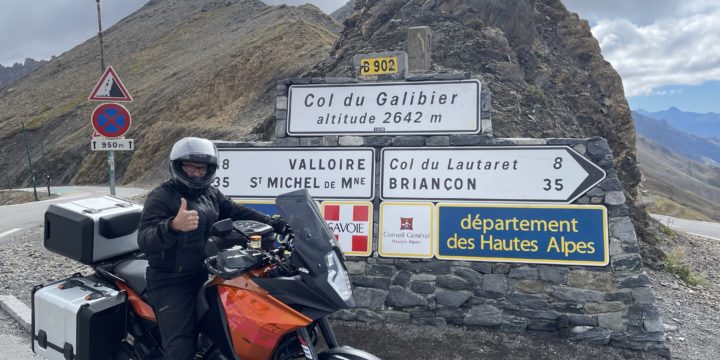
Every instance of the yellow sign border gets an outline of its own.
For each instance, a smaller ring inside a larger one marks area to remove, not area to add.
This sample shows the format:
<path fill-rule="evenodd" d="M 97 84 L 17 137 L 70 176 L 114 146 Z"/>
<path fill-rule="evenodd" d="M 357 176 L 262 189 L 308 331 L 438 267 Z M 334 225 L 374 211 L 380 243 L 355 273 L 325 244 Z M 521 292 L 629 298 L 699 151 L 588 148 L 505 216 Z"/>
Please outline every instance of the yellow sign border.
<path fill-rule="evenodd" d="M 373 227 L 374 221 L 373 215 L 374 211 L 374 206 L 372 202 L 366 201 L 343 201 L 330 200 L 321 202 L 320 210 L 324 221 L 324 213 L 326 204 L 331 205 L 369 205 L 369 215 L 368 219 L 369 227 L 368 243 L 367 252 L 363 252 L 343 251 L 344 254 L 348 256 L 370 256 L 372 253 L 372 247 L 374 235 Z"/>
<path fill-rule="evenodd" d="M 480 203 L 436 203 L 434 217 L 435 238 L 439 238 L 439 212 L 441 207 L 455 207 L 504 208 L 552 208 L 557 209 L 602 210 L 603 226 L 604 256 L 602 262 L 592 261 L 564 260 L 533 259 L 519 258 L 499 258 L 477 257 L 439 255 L 439 240 L 435 244 L 435 258 L 442 260 L 459 260 L 489 262 L 504 262 L 515 263 L 538 264 L 572 265 L 587 266 L 607 266 L 609 263 L 609 246 L 608 225 L 607 208 L 602 205 L 578 205 L 574 204 L 558 205 L 554 204 L 550 205 L 536 204 L 502 204 Z"/>
<path fill-rule="evenodd" d="M 435 226 L 436 221 L 434 218 L 436 215 L 435 205 L 431 202 L 394 202 L 380 202 L 379 215 L 378 240 L 378 254 L 383 257 L 417 258 L 422 259 L 429 259 L 434 257 L 437 244 L 436 240 L 437 236 Z M 381 238 L 383 230 L 383 209 L 384 205 L 416 206 L 430 206 L 430 254 L 413 254 L 391 253 L 384 253 L 382 249 L 382 243 Z"/>

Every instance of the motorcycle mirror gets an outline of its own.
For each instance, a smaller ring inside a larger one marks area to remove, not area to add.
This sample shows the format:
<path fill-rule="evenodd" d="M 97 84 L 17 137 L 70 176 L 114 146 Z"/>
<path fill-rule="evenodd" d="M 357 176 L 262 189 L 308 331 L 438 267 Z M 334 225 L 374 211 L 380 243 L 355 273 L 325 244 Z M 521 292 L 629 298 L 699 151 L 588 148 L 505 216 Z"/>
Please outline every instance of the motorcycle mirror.
<path fill-rule="evenodd" d="M 212 225 L 210 232 L 210 236 L 225 236 L 231 233 L 233 229 L 233 225 L 232 220 L 228 218 L 217 222 Z"/>

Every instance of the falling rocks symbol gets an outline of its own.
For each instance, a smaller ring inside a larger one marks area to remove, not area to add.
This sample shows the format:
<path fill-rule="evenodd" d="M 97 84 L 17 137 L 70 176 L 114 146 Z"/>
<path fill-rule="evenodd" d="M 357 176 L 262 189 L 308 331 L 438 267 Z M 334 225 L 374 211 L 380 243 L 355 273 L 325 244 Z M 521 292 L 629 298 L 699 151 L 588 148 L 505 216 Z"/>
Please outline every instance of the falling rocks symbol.
<path fill-rule="evenodd" d="M 125 88 L 120 79 L 111 66 L 109 66 L 93 90 L 88 100 L 95 101 L 106 101 L 129 102 L 133 102 L 132 98 Z"/>

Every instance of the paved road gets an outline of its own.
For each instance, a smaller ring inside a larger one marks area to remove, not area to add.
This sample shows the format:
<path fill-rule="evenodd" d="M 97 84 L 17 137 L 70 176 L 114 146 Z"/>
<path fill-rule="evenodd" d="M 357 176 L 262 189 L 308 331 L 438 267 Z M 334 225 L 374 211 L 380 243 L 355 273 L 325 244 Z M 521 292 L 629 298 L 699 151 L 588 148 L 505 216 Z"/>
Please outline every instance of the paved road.
<path fill-rule="evenodd" d="M 109 187 L 77 186 L 69 186 L 65 187 L 52 187 L 50 192 L 61 196 L 45 200 L 14 205 L 0 206 L 0 245 L 11 238 L 12 234 L 38 225 L 42 224 L 44 213 L 49 205 L 55 203 L 60 203 L 85 198 L 109 195 Z M 123 187 L 116 187 L 116 196 L 123 198 L 143 193 L 146 189 Z"/>
<path fill-rule="evenodd" d="M 720 223 L 716 223 L 699 221 L 689 220 L 654 214 L 651 214 L 651 216 L 665 225 L 675 230 L 720 241 Z"/>
<path fill-rule="evenodd" d="M 1 358 L 8 360 L 26 360 L 43 359 L 31 352 L 29 341 L 16 336 L 7 334 L 0 334 L 0 348 L 2 352 Z"/>

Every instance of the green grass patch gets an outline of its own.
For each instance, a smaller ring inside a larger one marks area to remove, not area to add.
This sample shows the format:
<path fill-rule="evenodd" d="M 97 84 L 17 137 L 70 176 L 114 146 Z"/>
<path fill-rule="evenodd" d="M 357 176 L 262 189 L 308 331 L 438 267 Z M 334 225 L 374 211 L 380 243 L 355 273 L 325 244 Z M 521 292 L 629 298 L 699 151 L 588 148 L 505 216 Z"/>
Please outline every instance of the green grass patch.
<path fill-rule="evenodd" d="M 677 232 L 668 226 L 661 223 L 660 224 L 660 232 L 665 235 L 669 237 L 670 237 L 671 240 L 675 240 L 676 239 L 678 235 Z"/>
<path fill-rule="evenodd" d="M 666 195 L 660 195 L 652 196 L 652 201 L 648 201 L 648 212 L 691 220 L 708 221 L 713 221 L 712 218 L 704 214 L 698 209 L 689 207 L 693 205 L 691 201 L 685 202 L 688 206 L 683 205 L 679 200 L 677 201 L 665 197 Z"/>
<path fill-rule="evenodd" d="M 692 272 L 688 267 L 682 264 L 682 263 L 686 255 L 678 248 L 668 252 L 663 262 L 663 267 L 668 272 L 677 275 L 681 280 L 690 285 L 694 286 L 703 284 L 707 281 L 701 276 Z"/>
<path fill-rule="evenodd" d="M 62 105 L 55 107 L 48 107 L 44 108 L 42 112 L 38 115 L 34 117 L 28 122 L 26 124 L 26 128 L 29 130 L 34 130 L 38 129 L 42 127 L 49 121 L 69 112 L 74 109 L 86 100 L 85 96 L 79 96 Z"/>

